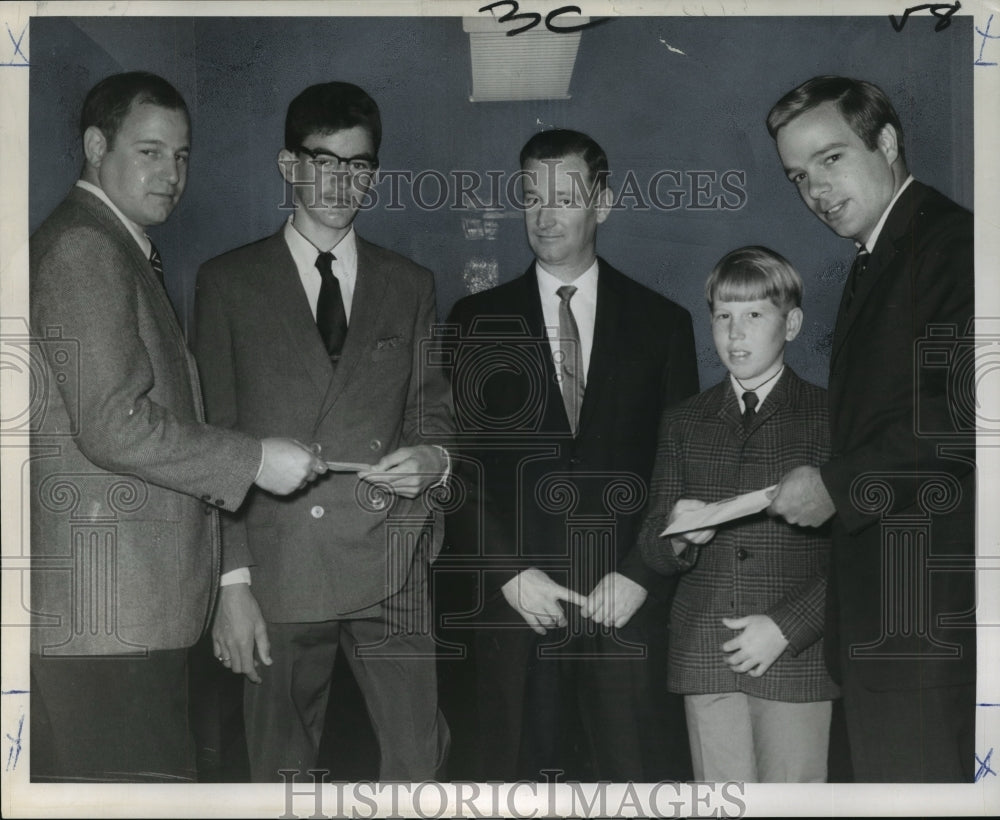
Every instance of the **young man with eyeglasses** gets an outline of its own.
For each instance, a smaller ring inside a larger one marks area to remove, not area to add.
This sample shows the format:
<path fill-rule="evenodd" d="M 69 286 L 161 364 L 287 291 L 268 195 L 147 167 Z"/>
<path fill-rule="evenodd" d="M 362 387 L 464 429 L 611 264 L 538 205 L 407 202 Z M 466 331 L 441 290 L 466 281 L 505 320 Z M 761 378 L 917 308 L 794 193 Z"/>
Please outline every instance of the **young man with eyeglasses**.
<path fill-rule="evenodd" d="M 252 780 L 281 781 L 279 770 L 296 770 L 302 779 L 316 765 L 336 652 L 340 645 L 363 693 L 381 750 L 379 779 L 417 781 L 435 778 L 448 745 L 448 728 L 438 712 L 434 652 L 429 630 L 428 565 L 440 546 L 442 530 L 422 496 L 448 473 L 448 454 L 439 444 L 452 430 L 447 383 L 433 368 L 421 368 L 422 344 L 436 316 L 432 272 L 358 237 L 352 224 L 373 180 L 381 134 L 378 106 L 362 89 L 348 83 L 332 82 L 308 87 L 289 104 L 278 170 L 293 192 L 294 212 L 276 234 L 208 261 L 198 273 L 195 350 L 204 383 L 207 414 L 217 424 L 247 431 L 279 429 L 309 444 L 334 465 L 328 479 L 280 504 L 257 494 L 242 515 L 223 520 L 223 580 L 213 631 L 214 653 L 234 673 L 246 675 L 244 710 Z"/>

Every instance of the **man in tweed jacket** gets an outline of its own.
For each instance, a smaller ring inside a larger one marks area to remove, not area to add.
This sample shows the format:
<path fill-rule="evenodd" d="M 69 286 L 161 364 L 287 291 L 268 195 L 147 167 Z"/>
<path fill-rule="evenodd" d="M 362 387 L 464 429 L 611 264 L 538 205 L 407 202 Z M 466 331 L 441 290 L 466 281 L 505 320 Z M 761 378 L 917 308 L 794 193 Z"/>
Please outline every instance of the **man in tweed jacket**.
<path fill-rule="evenodd" d="M 40 409 L 32 416 L 31 511 L 31 775 L 34 780 L 167 782 L 194 779 L 194 746 L 188 730 L 186 654 L 204 629 L 214 605 L 220 558 L 216 509 L 236 510 L 253 483 L 272 493 L 290 493 L 327 468 L 304 447 L 288 439 L 267 439 L 205 425 L 196 369 L 162 283 L 162 267 L 145 229 L 165 221 L 185 190 L 190 118 L 182 96 L 162 78 L 140 71 L 106 77 L 88 93 L 80 120 L 85 161 L 81 179 L 30 239 L 31 324 L 42 382 Z"/>
<path fill-rule="evenodd" d="M 825 531 L 798 528 L 760 513 L 720 525 L 717 530 L 698 530 L 660 539 L 667 518 L 721 499 L 771 486 L 793 465 L 822 463 L 829 451 L 825 391 L 803 381 L 783 361 L 783 345 L 797 335 L 801 325 L 801 281 L 788 263 L 772 251 L 748 247 L 726 255 L 713 272 L 706 287 L 716 347 L 731 376 L 665 414 L 661 428 L 649 507 L 640 533 L 640 547 L 647 564 L 666 574 L 682 573 L 671 614 L 668 690 L 684 694 L 696 780 L 736 780 L 770 782 L 824 781 L 832 699 L 838 691 L 824 669 L 821 639 L 829 542 Z"/>

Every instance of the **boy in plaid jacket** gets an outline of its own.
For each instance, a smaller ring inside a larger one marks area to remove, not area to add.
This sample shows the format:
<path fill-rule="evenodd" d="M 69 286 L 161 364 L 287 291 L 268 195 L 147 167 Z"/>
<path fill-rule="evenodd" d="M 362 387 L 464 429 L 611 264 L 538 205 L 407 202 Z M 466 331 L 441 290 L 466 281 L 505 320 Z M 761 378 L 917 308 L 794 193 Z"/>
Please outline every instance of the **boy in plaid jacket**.
<path fill-rule="evenodd" d="M 721 383 L 673 408 L 663 416 L 649 503 L 638 541 L 646 563 L 663 574 L 681 574 L 671 614 L 668 690 L 683 694 L 696 781 L 825 782 L 832 700 L 839 692 L 824 667 L 822 641 L 829 538 L 827 529 L 799 528 L 762 512 L 717 526 L 661 538 L 659 533 L 680 514 L 726 498 L 775 485 L 791 467 L 823 464 L 830 455 L 826 391 L 800 379 L 783 361 L 785 344 L 795 338 L 802 326 L 802 280 L 782 256 L 763 247 L 746 247 L 726 254 L 711 273 L 705 285 L 716 349 L 729 374 Z"/>

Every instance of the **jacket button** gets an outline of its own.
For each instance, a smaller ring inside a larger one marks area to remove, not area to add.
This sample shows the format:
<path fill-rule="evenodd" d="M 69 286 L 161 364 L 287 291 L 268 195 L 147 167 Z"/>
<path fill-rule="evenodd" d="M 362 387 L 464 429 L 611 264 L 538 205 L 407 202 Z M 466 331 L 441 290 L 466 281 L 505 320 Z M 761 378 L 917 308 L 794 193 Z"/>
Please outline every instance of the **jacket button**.
<path fill-rule="evenodd" d="M 313 517 L 317 519 L 321 518 L 325 514 L 325 510 L 322 506 L 316 505 L 311 508 L 310 513 Z"/>
<path fill-rule="evenodd" d="M 738 559 L 741 561 L 746 560 L 749 556 L 748 551 L 742 548 L 738 549 L 736 554 Z"/>
<path fill-rule="evenodd" d="M 208 494 L 204 494 L 200 497 L 202 501 L 207 502 L 211 502 L 211 496 Z"/>
<path fill-rule="evenodd" d="M 224 499 L 219 498 L 221 499 L 216 499 L 214 503 L 219 507 L 224 507 L 225 503 Z"/>
<path fill-rule="evenodd" d="M 370 441 L 369 446 L 372 451 L 377 451 L 382 448 L 382 444 L 379 439 L 374 439 Z"/>

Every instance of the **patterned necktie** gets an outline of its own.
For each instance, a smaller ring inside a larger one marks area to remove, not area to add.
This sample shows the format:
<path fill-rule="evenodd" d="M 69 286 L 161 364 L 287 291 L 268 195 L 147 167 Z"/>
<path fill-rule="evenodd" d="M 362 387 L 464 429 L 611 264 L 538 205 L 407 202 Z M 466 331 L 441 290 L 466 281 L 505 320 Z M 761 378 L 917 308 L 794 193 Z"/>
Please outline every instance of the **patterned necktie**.
<path fill-rule="evenodd" d="M 866 248 L 862 247 L 858 252 L 852 265 L 847 282 L 847 294 L 846 307 L 849 308 L 854 298 L 857 289 L 860 283 L 863 278 L 870 260 L 870 253 Z"/>
<path fill-rule="evenodd" d="M 756 415 L 756 408 L 758 404 L 758 395 L 753 391 L 747 391 L 742 394 L 742 398 L 745 406 L 745 410 L 743 416 L 743 425 L 744 429 L 748 429 L 751 425 Z"/>
<path fill-rule="evenodd" d="M 559 307 L 559 361 L 561 390 L 564 404 L 572 432 L 575 436 L 578 430 L 580 410 L 583 401 L 585 386 L 582 351 L 579 330 L 570 305 L 570 300 L 577 291 L 577 287 L 565 285 L 558 288 L 557 293 L 561 301 Z"/>
<path fill-rule="evenodd" d="M 161 257 L 159 252 L 155 245 L 151 242 L 151 249 L 149 261 L 154 273 L 155 273 L 161 285 L 164 285 L 164 271 Z"/>
<path fill-rule="evenodd" d="M 319 254 L 315 264 L 320 274 L 322 281 L 317 305 L 316 316 L 317 325 L 323 342 L 332 362 L 336 363 L 339 359 L 348 329 L 347 317 L 338 279 L 332 273 L 332 262 L 335 257 L 330 251 Z"/>

